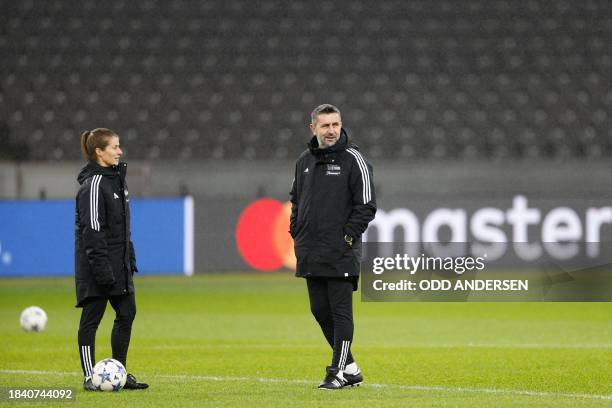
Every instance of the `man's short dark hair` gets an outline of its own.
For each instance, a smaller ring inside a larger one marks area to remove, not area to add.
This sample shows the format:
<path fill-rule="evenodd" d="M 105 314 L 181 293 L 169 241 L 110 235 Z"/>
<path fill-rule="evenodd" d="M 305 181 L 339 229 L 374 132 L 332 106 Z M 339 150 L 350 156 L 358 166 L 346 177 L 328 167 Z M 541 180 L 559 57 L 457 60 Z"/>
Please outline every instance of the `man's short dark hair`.
<path fill-rule="evenodd" d="M 323 104 L 318 106 L 312 111 L 311 116 L 311 123 L 315 123 L 317 119 L 318 115 L 323 114 L 337 113 L 341 116 L 340 110 L 335 106 L 330 104 Z"/>

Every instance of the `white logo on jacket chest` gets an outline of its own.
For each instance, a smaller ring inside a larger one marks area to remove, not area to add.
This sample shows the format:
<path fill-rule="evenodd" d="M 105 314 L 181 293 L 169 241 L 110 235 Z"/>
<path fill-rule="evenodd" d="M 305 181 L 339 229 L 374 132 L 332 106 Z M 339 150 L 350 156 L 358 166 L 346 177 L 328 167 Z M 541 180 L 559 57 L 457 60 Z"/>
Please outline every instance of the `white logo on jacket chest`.
<path fill-rule="evenodd" d="M 338 165 L 332 164 L 328 164 L 327 167 L 326 175 L 329 176 L 339 176 L 341 173 L 341 167 Z"/>
<path fill-rule="evenodd" d="M 119 195 L 118 197 L 117 193 L 113 193 L 115 199 L 119 199 Z"/>

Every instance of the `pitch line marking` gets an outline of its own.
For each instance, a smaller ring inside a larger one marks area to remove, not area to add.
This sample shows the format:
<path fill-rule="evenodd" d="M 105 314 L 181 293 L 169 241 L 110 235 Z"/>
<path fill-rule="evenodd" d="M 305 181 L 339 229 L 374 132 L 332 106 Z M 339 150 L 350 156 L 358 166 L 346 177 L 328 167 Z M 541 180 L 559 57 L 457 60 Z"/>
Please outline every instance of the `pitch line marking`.
<path fill-rule="evenodd" d="M 586 350 L 591 349 L 612 349 L 612 344 L 548 344 L 526 343 L 468 343 L 446 344 L 428 344 L 422 343 L 420 344 L 404 344 L 400 346 L 403 348 L 459 348 L 463 347 L 468 348 L 506 348 L 529 349 L 582 349 Z M 193 345 L 188 344 L 184 345 L 158 345 L 146 346 L 142 345 L 139 347 L 154 350 L 167 350 L 224 348 L 228 349 L 237 348 L 271 349 L 278 348 L 289 348 L 294 346 L 272 345 L 200 345 L 195 344 Z M 307 345 L 302 345 L 301 348 L 309 348 L 316 349 L 321 346 Z M 377 347 L 386 347 L 383 343 Z M 361 346 L 366 348 L 369 346 Z"/>
<path fill-rule="evenodd" d="M 377 348 L 386 347 L 419 348 L 429 349 L 442 348 L 511 348 L 521 349 L 566 349 L 585 350 L 612 349 L 612 344 L 549 344 L 527 343 L 445 343 L 438 344 L 432 343 L 420 343 L 396 345 L 386 344 L 383 343 L 376 346 Z M 286 349 L 294 347 L 294 345 L 278 344 L 273 345 L 257 344 L 222 344 L 208 345 L 192 344 L 176 345 L 146 345 L 140 344 L 139 348 L 151 350 L 178 350 L 201 349 L 234 349 L 238 348 L 259 349 Z M 304 344 L 299 347 L 305 349 L 319 349 L 323 346 Z M 35 347 L 30 349 L 34 351 L 45 351 L 49 348 L 43 348 Z M 62 349 L 72 349 L 72 346 L 58 347 Z M 370 346 L 362 345 L 361 348 L 367 349 Z"/>
<path fill-rule="evenodd" d="M 415 391 L 435 391 L 451 393 L 474 393 L 503 395 L 514 395 L 538 397 L 554 397 L 599 400 L 612 400 L 612 394 L 557 393 L 553 392 L 521 390 L 489 388 L 453 387 L 418 385 L 380 384 L 372 383 L 368 383 L 364 385 L 375 388 L 385 388 Z M 250 377 L 214 376 L 149 374 L 143 373 L 143 376 L 171 379 L 184 379 L 208 381 L 226 382 L 247 381 L 265 383 L 306 384 L 316 384 L 316 381 L 311 380 L 272 378 Z M 0 370 L 0 374 L 48 375 L 63 375 L 80 376 L 81 373 L 73 372 L 30 370 Z"/>

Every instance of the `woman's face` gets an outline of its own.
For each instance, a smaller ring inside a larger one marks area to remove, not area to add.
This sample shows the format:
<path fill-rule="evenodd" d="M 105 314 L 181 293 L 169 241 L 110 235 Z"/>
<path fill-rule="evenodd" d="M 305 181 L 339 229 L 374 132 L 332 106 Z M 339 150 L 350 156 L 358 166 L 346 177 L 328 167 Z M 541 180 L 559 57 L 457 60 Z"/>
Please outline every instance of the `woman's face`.
<path fill-rule="evenodd" d="M 119 161 L 122 154 L 122 150 L 120 149 L 119 140 L 119 136 L 112 136 L 109 141 L 108 145 L 104 149 L 96 148 L 97 160 L 98 164 L 104 167 L 108 167 L 119 164 Z"/>

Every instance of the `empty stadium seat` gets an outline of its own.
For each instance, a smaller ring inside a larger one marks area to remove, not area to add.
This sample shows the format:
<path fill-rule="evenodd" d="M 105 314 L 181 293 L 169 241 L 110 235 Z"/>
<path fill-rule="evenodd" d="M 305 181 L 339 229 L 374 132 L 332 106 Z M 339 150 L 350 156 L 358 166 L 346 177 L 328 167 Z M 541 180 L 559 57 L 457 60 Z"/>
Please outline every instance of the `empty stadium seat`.
<path fill-rule="evenodd" d="M 330 102 L 342 107 L 346 126 L 371 157 L 398 158 L 461 159 L 604 157 L 612 155 L 610 74 L 612 60 L 608 39 L 612 38 L 612 5 L 604 0 L 588 0 L 581 2 L 533 0 L 525 2 L 469 0 L 463 2 L 418 0 L 409 2 L 326 1 L 317 6 L 303 0 L 231 1 L 170 0 L 166 2 L 113 0 L 107 2 L 58 0 L 40 3 L 28 0 L 6 4 L 3 20 L 5 29 L 0 34 L 1 71 L 0 111 L 13 136 L 28 142 L 31 159 L 39 160 L 79 158 L 78 136 L 82 130 L 99 126 L 114 127 L 126 140 L 131 158 L 292 158 L 304 148 L 310 111 L 319 103 Z"/>

